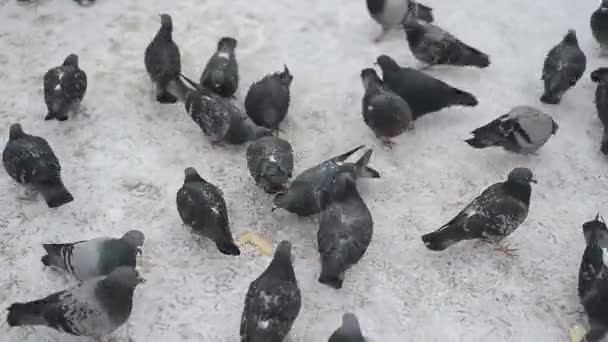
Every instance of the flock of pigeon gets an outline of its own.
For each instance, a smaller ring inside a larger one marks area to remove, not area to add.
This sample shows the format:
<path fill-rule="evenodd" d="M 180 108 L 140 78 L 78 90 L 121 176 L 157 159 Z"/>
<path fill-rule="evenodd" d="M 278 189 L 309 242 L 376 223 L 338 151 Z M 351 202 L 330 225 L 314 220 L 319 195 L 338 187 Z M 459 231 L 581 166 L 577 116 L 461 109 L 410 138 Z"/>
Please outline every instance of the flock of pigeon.
<path fill-rule="evenodd" d="M 288 113 L 292 76 L 287 66 L 251 85 L 244 101 L 244 111 L 234 103 L 234 95 L 240 83 L 236 58 L 237 40 L 231 37 L 221 38 L 198 83 L 182 74 L 179 48 L 172 39 L 172 18 L 162 13 L 160 29 L 145 51 L 145 67 L 156 88 L 156 101 L 166 104 L 182 102 L 187 112 L 213 144 L 248 144 L 246 162 L 252 178 L 266 192 L 274 195 L 273 210 L 281 208 L 302 217 L 319 214 L 318 244 L 321 266 L 319 282 L 337 289 L 341 289 L 347 271 L 361 260 L 372 240 L 374 219 L 355 185 L 359 178 L 380 178 L 380 173 L 368 165 L 372 154 L 369 148 L 356 162 L 347 162 L 348 158 L 365 147 L 359 146 L 306 170 L 292 179 L 294 164 L 293 150 L 289 142 L 278 137 L 281 123 Z M 379 56 L 376 63 L 382 71 L 381 79 L 373 68 L 362 69 L 361 77 L 365 93 L 362 100 L 362 119 L 389 150 L 395 144 L 391 139 L 412 129 L 417 118 L 453 106 L 475 106 L 479 103 L 475 96 L 424 73 L 423 69 L 437 65 L 489 67 L 490 57 L 433 24 L 433 9 L 411 0 L 366 0 L 371 17 L 383 27 L 377 42 L 392 28 L 403 27 L 411 53 L 427 67 L 418 69 L 401 67 L 388 55 Z M 39 300 L 10 305 L 7 320 L 10 326 L 45 325 L 70 334 L 100 338 L 110 334 L 126 322 L 130 315 L 135 287 L 145 281 L 136 270 L 136 257 L 144 243 L 144 233 L 134 230 L 119 238 L 99 238 L 71 243 L 43 245 L 47 253 L 41 260 L 44 265 L 63 269 L 80 281 L 78 285 Z M 497 249 L 511 255 L 515 250 L 500 243 L 527 218 L 532 184 L 536 182 L 529 168 L 514 168 L 505 180 L 487 188 L 450 221 L 435 231 L 421 236 L 427 248 L 438 251 L 462 240 L 478 239 L 496 244 Z M 264 272 L 252 282 L 246 295 L 240 330 L 241 342 L 272 342 L 284 340 L 298 316 L 302 300 L 292 263 L 291 243 L 283 240 L 277 247 L 272 261 Z M 31 185 L 41 193 L 50 209 L 75 200 L 62 182 L 59 160 L 45 139 L 26 133 L 18 122 L 10 126 L 9 139 L 3 152 L 3 164 L 8 174 L 17 182 Z M 214 242 L 222 254 L 238 256 L 240 251 L 231 234 L 228 213 L 222 190 L 206 180 L 192 167 L 185 169 L 184 185 L 176 192 L 177 208 L 183 223 Z M 608 329 L 608 229 L 599 215 L 583 225 L 586 247 L 579 273 L 579 296 L 589 318 L 590 328 L 584 341 L 600 341 Z M 476 130 L 466 142 L 475 149 L 497 146 L 514 153 L 535 153 L 557 132 L 558 126 L 551 116 L 533 107 L 521 105 Z M 543 69 L 544 92 L 539 100 L 547 104 L 559 104 L 564 93 L 579 81 L 586 70 L 586 57 L 578 45 L 576 33 L 570 29 L 561 42 L 549 51 Z M 87 75 L 79 68 L 77 55 L 69 54 L 61 66 L 50 69 L 44 77 L 44 96 L 48 111 L 45 120 L 67 120 L 83 98 L 87 88 Z M 596 94 L 597 111 L 604 127 L 608 127 L 608 68 L 599 68 L 591 73 L 591 79 L 598 84 Z M 347 312 L 340 327 L 329 338 L 330 342 L 357 342 L 365 340 L 355 316 Z M 591 18 L 592 33 L 601 46 L 608 46 L 608 0 L 604 0 Z M 608 156 L 608 133 L 605 129 L 600 151 Z"/>

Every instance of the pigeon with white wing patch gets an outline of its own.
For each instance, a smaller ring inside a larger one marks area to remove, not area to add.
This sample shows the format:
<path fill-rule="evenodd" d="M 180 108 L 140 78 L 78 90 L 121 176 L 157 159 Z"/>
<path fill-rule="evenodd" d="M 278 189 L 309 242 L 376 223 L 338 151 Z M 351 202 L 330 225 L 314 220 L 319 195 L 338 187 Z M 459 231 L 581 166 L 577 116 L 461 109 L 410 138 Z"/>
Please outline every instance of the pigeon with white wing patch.
<path fill-rule="evenodd" d="M 222 37 L 217 44 L 217 49 L 207 63 L 200 79 L 201 86 L 209 89 L 223 97 L 232 97 L 238 88 L 239 81 L 238 66 L 235 53 L 237 45 L 237 39 L 230 37 Z"/>
<path fill-rule="evenodd" d="M 287 190 L 289 182 L 293 174 L 294 162 L 293 150 L 288 141 L 272 136 L 261 138 L 253 142 L 248 146 L 246 154 L 247 164 L 250 173 L 256 183 L 260 186 L 268 193 L 274 193 Z"/>
<path fill-rule="evenodd" d="M 75 54 L 70 54 L 64 61 L 62 65 L 51 69 L 44 75 L 44 96 L 48 111 L 45 120 L 57 119 L 59 121 L 64 121 L 68 119 L 68 113 L 76 109 L 79 105 L 85 94 L 87 87 L 87 76 L 85 72 L 78 67 L 78 56 Z"/>
<path fill-rule="evenodd" d="M 410 11 L 413 11 L 413 15 L 418 19 L 428 22 L 434 22 L 433 9 L 414 0 L 366 0 L 367 9 L 373 19 L 382 26 L 382 32 L 373 41 L 378 42 L 392 29 L 398 28 L 401 24 L 406 16 L 410 14 Z"/>

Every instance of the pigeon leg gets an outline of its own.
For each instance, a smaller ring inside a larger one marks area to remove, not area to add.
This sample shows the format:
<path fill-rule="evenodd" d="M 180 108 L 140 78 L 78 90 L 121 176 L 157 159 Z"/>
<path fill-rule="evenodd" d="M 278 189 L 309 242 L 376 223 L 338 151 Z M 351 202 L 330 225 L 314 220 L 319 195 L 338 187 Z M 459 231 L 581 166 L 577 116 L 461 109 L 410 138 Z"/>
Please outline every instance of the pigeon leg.
<path fill-rule="evenodd" d="M 375 38 L 373 39 L 374 43 L 378 43 L 380 42 L 385 38 L 389 31 L 389 29 L 385 27 L 382 27 L 382 30 L 380 34 Z"/>
<path fill-rule="evenodd" d="M 384 137 L 379 137 L 380 140 L 384 146 L 390 150 L 392 150 L 396 143 L 389 139 L 390 138 Z"/>
<path fill-rule="evenodd" d="M 501 252 L 507 255 L 512 257 L 517 255 L 515 252 L 519 249 L 515 248 L 510 248 L 510 244 L 506 243 L 507 244 L 501 244 L 499 243 L 498 247 L 495 248 L 495 251 Z"/>
<path fill-rule="evenodd" d="M 39 190 L 34 187 L 28 186 L 26 186 L 23 192 L 23 195 L 18 197 L 19 200 L 31 201 L 35 201 L 38 194 L 39 194 Z"/>

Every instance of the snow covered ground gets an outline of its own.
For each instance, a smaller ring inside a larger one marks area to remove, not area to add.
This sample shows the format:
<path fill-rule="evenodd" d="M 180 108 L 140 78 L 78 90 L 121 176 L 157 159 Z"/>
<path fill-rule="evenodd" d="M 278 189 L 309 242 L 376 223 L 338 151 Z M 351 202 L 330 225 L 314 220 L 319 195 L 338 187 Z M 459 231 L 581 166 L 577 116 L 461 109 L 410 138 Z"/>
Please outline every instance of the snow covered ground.
<path fill-rule="evenodd" d="M 35 299 L 68 286 L 72 281 L 41 266 L 42 243 L 75 241 L 104 235 L 120 236 L 129 229 L 141 229 L 147 236 L 141 270 L 148 282 L 138 288 L 127 334 L 135 341 L 237 341 L 244 296 L 250 282 L 260 274 L 271 258 L 246 245 L 240 258 L 220 255 L 212 243 L 194 238 L 189 229 L 182 225 L 175 206 L 175 194 L 183 181 L 183 169 L 190 165 L 224 190 L 235 237 L 252 230 L 276 243 L 285 238 L 293 242 L 296 272 L 303 296 L 303 306 L 290 336 L 293 342 L 324 341 L 339 324 L 343 311 L 357 313 L 365 333 L 377 341 L 566 341 L 569 326 L 584 321 L 576 293 L 577 273 L 584 245 L 580 225 L 599 211 L 608 216 L 608 161 L 598 152 L 601 127 L 593 103 L 594 86 L 587 75 L 602 63 L 587 22 L 597 3 L 560 0 L 463 1 L 426 0 L 435 10 L 436 23 L 489 54 L 493 64 L 486 69 L 438 67 L 430 73 L 475 94 L 481 102 L 475 109 L 454 108 L 420 119 L 415 130 L 394 140 L 399 144 L 392 152 L 382 148 L 361 119 L 360 102 L 363 92 L 359 76 L 361 68 L 371 66 L 378 54 L 391 54 L 401 65 L 416 65 L 401 32 L 394 32 L 378 45 L 371 42 L 380 28 L 370 19 L 363 0 L 317 0 L 295 1 L 257 0 L 101 0 L 93 7 L 82 9 L 69 0 L 42 0 L 35 6 L 18 6 L 14 0 L 0 0 L 0 142 L 4 147 L 10 123 L 21 122 L 26 132 L 46 137 L 62 162 L 64 180 L 76 201 L 52 211 L 42 201 L 22 201 L 23 188 L 4 174 L 0 178 L 0 265 L 0 308 L 15 302 Z M 143 51 L 158 29 L 160 12 L 173 15 L 174 37 L 181 50 L 184 73 L 197 79 L 221 35 L 237 37 L 241 85 L 237 95 L 241 102 L 251 82 L 287 64 L 294 75 L 291 109 L 284 129 L 297 154 L 296 172 L 362 143 L 374 148 L 371 165 L 382 172 L 382 179 L 361 181 L 360 189 L 375 219 L 374 239 L 363 261 L 347 274 L 344 289 L 337 291 L 317 283 L 320 268 L 316 248 L 316 219 L 300 220 L 284 211 L 270 212 L 272 199 L 255 186 L 246 169 L 245 147 L 213 148 L 181 106 L 156 104 L 143 61 Z M 519 256 L 510 258 L 473 243 L 460 243 L 439 254 L 425 250 L 419 236 L 444 224 L 487 185 L 502 180 L 514 166 L 530 166 L 539 182 L 534 188 L 529 218 L 508 240 L 519 247 Z M 535 105 L 552 114 L 560 126 L 558 132 L 536 156 L 517 156 L 498 149 L 478 151 L 464 143 L 469 131 L 520 104 Z M 74 51 L 90 80 L 83 114 L 64 123 L 41 120 L 46 113 L 42 92 L 42 75 Z M 576 28 L 581 46 L 588 56 L 587 72 L 577 86 L 566 94 L 560 106 L 540 105 L 541 69 L 545 53 L 564 36 L 568 28 Z M 44 328 L 13 328 L 1 327 L 0 341 L 82 341 Z M 116 341 L 125 341 L 125 330 L 117 331 Z"/>

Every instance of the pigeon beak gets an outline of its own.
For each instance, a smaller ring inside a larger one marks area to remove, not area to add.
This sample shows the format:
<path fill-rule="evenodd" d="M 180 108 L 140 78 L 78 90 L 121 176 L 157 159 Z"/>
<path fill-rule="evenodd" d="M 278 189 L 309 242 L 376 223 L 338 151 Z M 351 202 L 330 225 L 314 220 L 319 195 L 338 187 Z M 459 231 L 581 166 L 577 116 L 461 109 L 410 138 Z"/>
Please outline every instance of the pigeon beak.
<path fill-rule="evenodd" d="M 531 179 L 530 182 L 536 184 L 537 184 L 537 180 L 535 179 Z"/>

